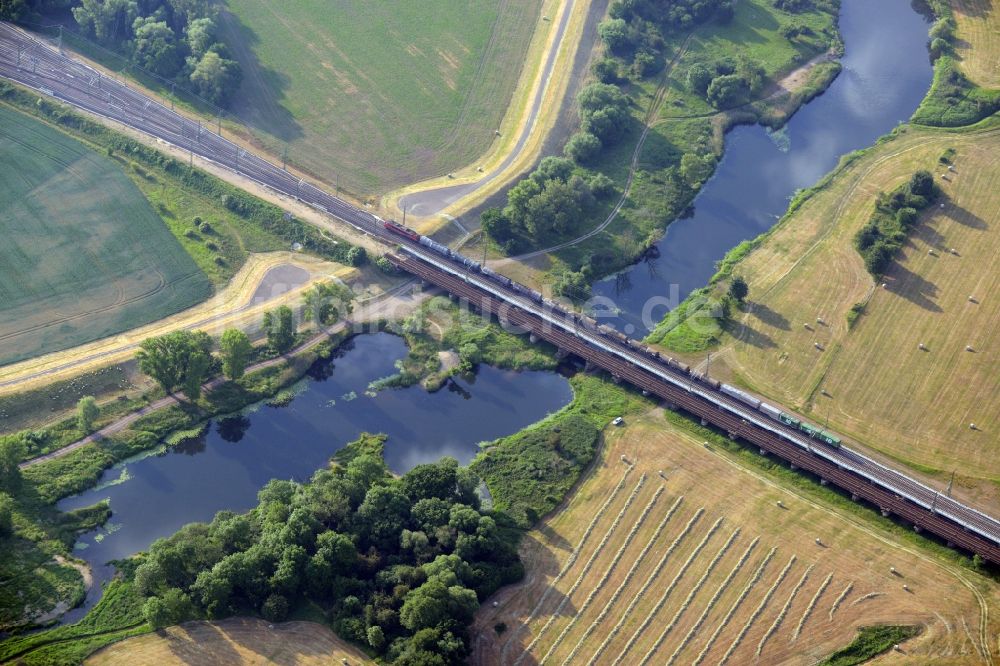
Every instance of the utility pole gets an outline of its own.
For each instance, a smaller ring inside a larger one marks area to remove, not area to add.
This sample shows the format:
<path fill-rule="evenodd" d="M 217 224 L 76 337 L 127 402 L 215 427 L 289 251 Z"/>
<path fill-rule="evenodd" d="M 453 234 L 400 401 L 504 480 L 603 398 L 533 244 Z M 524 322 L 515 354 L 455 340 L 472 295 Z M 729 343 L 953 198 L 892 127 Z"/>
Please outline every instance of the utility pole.
<path fill-rule="evenodd" d="M 955 471 L 953 470 L 948 486 L 946 493 L 950 498 L 951 496 L 955 475 Z"/>
<path fill-rule="evenodd" d="M 286 141 L 286 143 L 283 152 L 283 162 L 282 169 L 287 171 L 287 163 L 288 145 Z"/>
<path fill-rule="evenodd" d="M 59 27 L 58 42 L 57 49 L 61 55 L 63 52 L 62 48 L 63 34 L 63 26 L 59 24 L 58 29 Z"/>
<path fill-rule="evenodd" d="M 239 169 L 239 151 L 240 153 L 238 146 L 236 146 L 235 149 L 235 167 L 238 172 Z"/>
<path fill-rule="evenodd" d="M 174 105 L 174 99 L 175 95 L 176 85 L 177 84 L 173 83 L 171 85 L 171 110 L 174 110 L 175 106 Z"/>
<path fill-rule="evenodd" d="M 24 50 L 24 47 L 20 46 L 18 46 L 17 63 L 17 68 L 20 69 L 21 67 L 21 60 L 22 54 Z"/>
<path fill-rule="evenodd" d="M 402 208 L 403 210 L 403 226 L 406 226 L 406 222 L 407 208 L 404 204 Z"/>
<path fill-rule="evenodd" d="M 707 353 L 706 358 L 706 369 L 705 374 L 706 380 L 709 376 L 710 370 L 710 365 L 711 353 Z"/>
<path fill-rule="evenodd" d="M 217 133 L 221 138 L 221 110 L 218 114 L 217 121 Z"/>
<path fill-rule="evenodd" d="M 200 139 L 202 131 L 202 126 L 199 118 L 198 123 L 198 129 L 197 140 L 200 144 Z"/>

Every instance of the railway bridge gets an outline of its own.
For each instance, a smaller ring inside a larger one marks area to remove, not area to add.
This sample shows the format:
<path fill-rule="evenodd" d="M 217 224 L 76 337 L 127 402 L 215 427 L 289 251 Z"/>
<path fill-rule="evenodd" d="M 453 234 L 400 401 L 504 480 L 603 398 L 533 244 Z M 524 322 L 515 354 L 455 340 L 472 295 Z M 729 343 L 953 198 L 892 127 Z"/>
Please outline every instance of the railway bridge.
<path fill-rule="evenodd" d="M 871 503 L 885 515 L 894 515 L 954 545 L 1000 565 L 1000 520 L 941 493 L 848 447 L 829 447 L 694 378 L 623 341 L 582 325 L 581 317 L 526 295 L 524 290 L 470 267 L 476 264 L 453 253 L 445 255 L 413 239 L 389 233 L 382 219 L 337 197 L 232 142 L 199 121 L 180 114 L 116 80 L 40 42 L 13 26 L 0 22 L 0 75 L 55 99 L 139 131 L 233 171 L 278 193 L 298 200 L 397 248 L 390 256 L 398 267 L 460 298 L 487 313 L 516 326 L 661 399 L 749 443 L 850 493 L 853 498 Z"/>

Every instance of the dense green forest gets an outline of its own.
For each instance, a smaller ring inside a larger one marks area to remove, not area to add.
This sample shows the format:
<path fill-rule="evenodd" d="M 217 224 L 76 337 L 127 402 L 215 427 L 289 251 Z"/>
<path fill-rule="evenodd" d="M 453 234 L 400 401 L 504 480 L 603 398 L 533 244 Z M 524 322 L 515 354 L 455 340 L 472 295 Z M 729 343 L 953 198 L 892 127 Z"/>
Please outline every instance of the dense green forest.
<path fill-rule="evenodd" d="M 258 493 L 259 506 L 244 515 L 221 511 L 210 524 L 190 524 L 174 535 L 155 542 L 135 574 L 135 589 L 146 598 L 143 615 L 156 628 L 194 617 L 218 618 L 236 614 L 259 613 L 273 622 L 285 619 L 291 609 L 308 601 L 316 603 L 331 614 L 333 627 L 342 637 L 370 647 L 372 652 L 394 664 L 461 664 L 470 651 L 466 627 L 481 602 L 501 586 L 518 580 L 523 574 L 507 516 L 481 509 L 477 489 L 481 481 L 467 468 L 461 468 L 453 458 L 418 466 L 400 478 L 391 476 L 382 458 L 383 437 L 366 435 L 340 452 L 331 466 L 316 473 L 309 483 L 273 480 Z"/>

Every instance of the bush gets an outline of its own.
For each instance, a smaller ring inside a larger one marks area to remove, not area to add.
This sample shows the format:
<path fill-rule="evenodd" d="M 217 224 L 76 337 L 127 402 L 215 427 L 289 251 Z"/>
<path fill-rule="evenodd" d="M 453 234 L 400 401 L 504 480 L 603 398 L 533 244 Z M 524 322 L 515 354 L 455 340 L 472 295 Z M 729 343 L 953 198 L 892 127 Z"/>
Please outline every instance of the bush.
<path fill-rule="evenodd" d="M 564 154 L 577 162 L 582 164 L 587 163 L 594 159 L 600 152 L 603 146 L 599 138 L 587 132 L 578 132 L 568 141 L 564 149 Z"/>

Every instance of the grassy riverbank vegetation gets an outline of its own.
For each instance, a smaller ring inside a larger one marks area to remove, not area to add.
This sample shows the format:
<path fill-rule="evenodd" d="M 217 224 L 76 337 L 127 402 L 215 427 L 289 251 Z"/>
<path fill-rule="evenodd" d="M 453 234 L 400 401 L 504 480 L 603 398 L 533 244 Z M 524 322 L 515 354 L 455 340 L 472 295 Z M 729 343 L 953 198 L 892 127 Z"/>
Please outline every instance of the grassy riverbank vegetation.
<path fill-rule="evenodd" d="M 797 107 L 826 88 L 840 69 L 836 62 L 817 62 L 802 79 L 783 87 L 777 83 L 784 74 L 822 54 L 840 50 L 836 24 L 838 3 L 818 0 L 792 5 L 763 0 L 733 3 L 719 2 L 684 2 L 667 7 L 658 2 L 612 2 L 608 19 L 601 24 L 602 52 L 594 63 L 591 82 L 579 93 L 580 131 L 568 140 L 565 153 L 574 165 L 549 160 L 510 190 L 505 205 L 482 213 L 483 229 L 502 252 L 512 254 L 547 247 L 579 237 L 613 216 L 613 220 L 600 234 L 550 255 L 547 280 L 552 282 L 557 293 L 576 299 L 586 298 L 590 282 L 630 264 L 661 236 L 668 223 L 683 214 L 704 182 L 710 177 L 721 154 L 723 132 L 735 123 L 761 122 L 779 127 Z M 554 180 L 547 175 L 555 163 L 560 165 L 560 177 Z M 588 198 L 586 189 L 602 193 Z"/>
<path fill-rule="evenodd" d="M 996 83 L 991 75 L 983 75 L 983 67 L 976 64 L 979 58 L 987 59 L 995 48 L 990 37 L 977 30 L 973 36 L 977 43 L 971 43 L 960 37 L 952 4 L 944 0 L 929 0 L 928 5 L 937 18 L 929 31 L 929 45 L 931 56 L 934 60 L 934 76 L 931 88 L 913 116 L 912 121 L 918 124 L 941 127 L 955 127 L 972 125 L 1000 110 L 1000 89 L 982 86 Z M 971 80 L 963 67 L 963 59 L 974 52 L 976 58 L 972 60 L 972 72 L 981 78 L 980 82 Z M 971 8 L 967 3 L 960 3 L 963 14 Z"/>
<path fill-rule="evenodd" d="M 883 625 L 861 627 L 855 640 L 849 645 L 831 655 L 821 662 L 819 666 L 853 666 L 866 662 L 919 633 L 919 627 L 911 626 Z"/>

